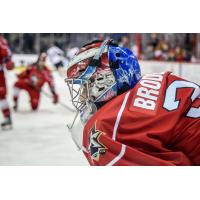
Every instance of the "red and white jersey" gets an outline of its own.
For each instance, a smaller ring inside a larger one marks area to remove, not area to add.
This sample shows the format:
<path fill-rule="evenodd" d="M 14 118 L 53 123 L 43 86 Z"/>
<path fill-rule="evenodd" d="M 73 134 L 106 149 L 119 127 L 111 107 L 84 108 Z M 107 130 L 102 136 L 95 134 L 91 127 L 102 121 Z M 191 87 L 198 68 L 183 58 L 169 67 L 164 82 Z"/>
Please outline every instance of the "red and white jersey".
<path fill-rule="evenodd" d="M 83 147 L 85 155 L 91 165 L 179 165 L 200 165 L 200 87 L 196 84 L 185 80 L 176 76 L 169 72 L 146 75 L 141 79 L 133 89 L 123 94 L 118 96 L 103 106 L 87 123 L 84 128 L 83 139 Z"/>
<path fill-rule="evenodd" d="M 10 69 L 9 70 L 13 68 L 14 66 L 13 62 L 11 60 L 11 52 L 9 48 L 6 40 L 1 36 L 0 37 L 0 98 L 5 98 L 6 92 L 7 92 L 6 85 L 5 77 L 4 72 L 4 68 Z"/>
<path fill-rule="evenodd" d="M 11 56 L 11 52 L 8 45 L 6 40 L 1 36 L 0 37 L 0 65 L 2 65 L 4 63 L 5 59 L 6 59 Z"/>
<path fill-rule="evenodd" d="M 47 67 L 43 67 L 45 68 L 41 70 L 38 70 L 37 66 L 32 65 L 25 71 L 18 75 L 19 80 L 24 81 L 27 83 L 32 84 L 33 84 L 35 88 L 40 89 L 41 89 L 44 84 L 47 83 L 50 87 L 54 87 L 54 80 L 50 71 Z"/>

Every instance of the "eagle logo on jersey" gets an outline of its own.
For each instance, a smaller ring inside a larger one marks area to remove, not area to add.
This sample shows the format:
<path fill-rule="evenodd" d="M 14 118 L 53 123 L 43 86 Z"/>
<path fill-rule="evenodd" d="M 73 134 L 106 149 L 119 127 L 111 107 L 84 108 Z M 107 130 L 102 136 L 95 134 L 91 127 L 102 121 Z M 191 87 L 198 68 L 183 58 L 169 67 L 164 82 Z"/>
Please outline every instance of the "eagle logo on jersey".
<path fill-rule="evenodd" d="M 102 155 L 106 153 L 106 149 L 107 149 L 99 140 L 100 136 L 104 133 L 96 129 L 96 122 L 95 124 L 91 130 L 89 136 L 89 140 L 88 151 L 90 152 L 91 158 L 97 161 L 99 160 L 100 155 Z"/>

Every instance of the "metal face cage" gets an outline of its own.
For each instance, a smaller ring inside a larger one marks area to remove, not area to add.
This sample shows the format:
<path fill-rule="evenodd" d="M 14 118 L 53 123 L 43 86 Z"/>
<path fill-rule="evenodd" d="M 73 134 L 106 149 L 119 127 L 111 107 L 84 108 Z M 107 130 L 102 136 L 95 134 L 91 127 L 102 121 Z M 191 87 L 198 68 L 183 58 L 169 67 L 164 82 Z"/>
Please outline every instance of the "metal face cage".
<path fill-rule="evenodd" d="M 88 101 L 89 101 L 89 86 L 88 81 L 80 79 L 68 79 L 69 78 L 65 79 L 65 81 L 67 84 L 70 92 L 71 100 L 73 105 L 76 109 L 78 111 L 84 110 L 83 109 Z"/>

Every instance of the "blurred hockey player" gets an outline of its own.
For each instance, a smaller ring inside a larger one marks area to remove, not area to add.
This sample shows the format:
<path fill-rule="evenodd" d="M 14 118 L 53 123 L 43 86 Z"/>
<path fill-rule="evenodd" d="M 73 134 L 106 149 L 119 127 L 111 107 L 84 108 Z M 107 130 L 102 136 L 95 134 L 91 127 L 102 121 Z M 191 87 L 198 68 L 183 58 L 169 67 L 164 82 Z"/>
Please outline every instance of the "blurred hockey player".
<path fill-rule="evenodd" d="M 6 82 L 4 70 L 6 69 L 10 70 L 14 68 L 14 64 L 11 59 L 11 52 L 9 48 L 6 40 L 0 34 L 0 108 L 2 112 L 5 119 L 6 120 L 2 123 L 1 124 L 1 128 L 4 129 L 10 128 L 12 125 L 11 115 L 8 103 L 6 98 L 7 92 Z"/>
<path fill-rule="evenodd" d="M 78 53 L 79 49 L 78 47 L 68 47 L 67 50 L 67 58 L 70 60 Z"/>
<path fill-rule="evenodd" d="M 18 75 L 18 79 L 16 83 L 14 85 L 14 94 L 13 98 L 14 102 L 14 110 L 17 111 L 18 109 L 18 102 L 20 90 L 26 90 L 28 93 L 30 98 L 30 102 L 32 110 L 37 110 L 39 104 L 41 93 L 42 88 L 45 83 L 48 83 L 50 89 L 53 96 L 53 103 L 57 104 L 58 100 L 58 96 L 56 92 L 55 93 L 54 81 L 50 71 L 45 65 L 46 57 L 46 53 L 41 53 L 39 57 L 37 62 L 31 65 L 23 72 Z"/>
<path fill-rule="evenodd" d="M 57 43 L 55 41 L 54 45 L 47 50 L 47 54 L 51 63 L 52 63 L 55 68 L 59 71 L 60 75 L 63 75 L 64 73 L 63 71 L 64 63 L 66 60 L 64 51 L 60 48 L 59 48 Z"/>
<path fill-rule="evenodd" d="M 76 56 L 70 61 L 66 81 L 69 87 L 72 98 L 72 103 L 80 114 L 80 119 L 84 125 L 80 133 L 81 125 L 80 121 L 73 121 L 70 128 L 72 137 L 79 149 L 82 149 L 86 157 L 91 165 L 104 165 L 108 166 L 115 165 L 168 165 L 172 166 L 177 165 L 200 165 L 200 87 L 195 83 L 183 79 L 169 72 L 149 74 L 142 77 L 139 64 L 134 54 L 129 49 L 116 45 L 110 39 L 103 42 L 93 42 L 84 46 Z"/>

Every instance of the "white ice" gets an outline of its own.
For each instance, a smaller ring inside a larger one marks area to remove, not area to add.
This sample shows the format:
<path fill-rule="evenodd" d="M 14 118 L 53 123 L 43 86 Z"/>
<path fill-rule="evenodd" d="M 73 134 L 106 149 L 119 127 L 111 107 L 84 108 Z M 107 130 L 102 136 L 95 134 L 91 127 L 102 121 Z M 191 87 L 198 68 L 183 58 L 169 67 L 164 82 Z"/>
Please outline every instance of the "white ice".
<path fill-rule="evenodd" d="M 89 165 L 82 152 L 77 150 L 75 145 L 72 140 L 66 125 L 72 122 L 74 113 L 59 105 L 52 104 L 52 100 L 42 94 L 39 110 L 35 112 L 30 111 L 29 99 L 27 93 L 22 91 L 20 94 L 19 105 L 19 112 L 12 112 L 13 124 L 13 129 L 5 131 L 0 130 L 0 165 L 57 165 L 78 166 Z M 56 88 L 60 96 L 60 101 L 71 107 L 69 92 L 63 78 L 56 72 L 53 73 L 56 84 Z M 8 96 L 10 107 L 13 106 L 12 100 L 13 88 L 13 84 L 16 78 L 14 72 L 7 72 Z M 46 84 L 44 90 L 50 93 Z M 3 120 L 2 114 L 0 114 L 0 121 Z"/>

